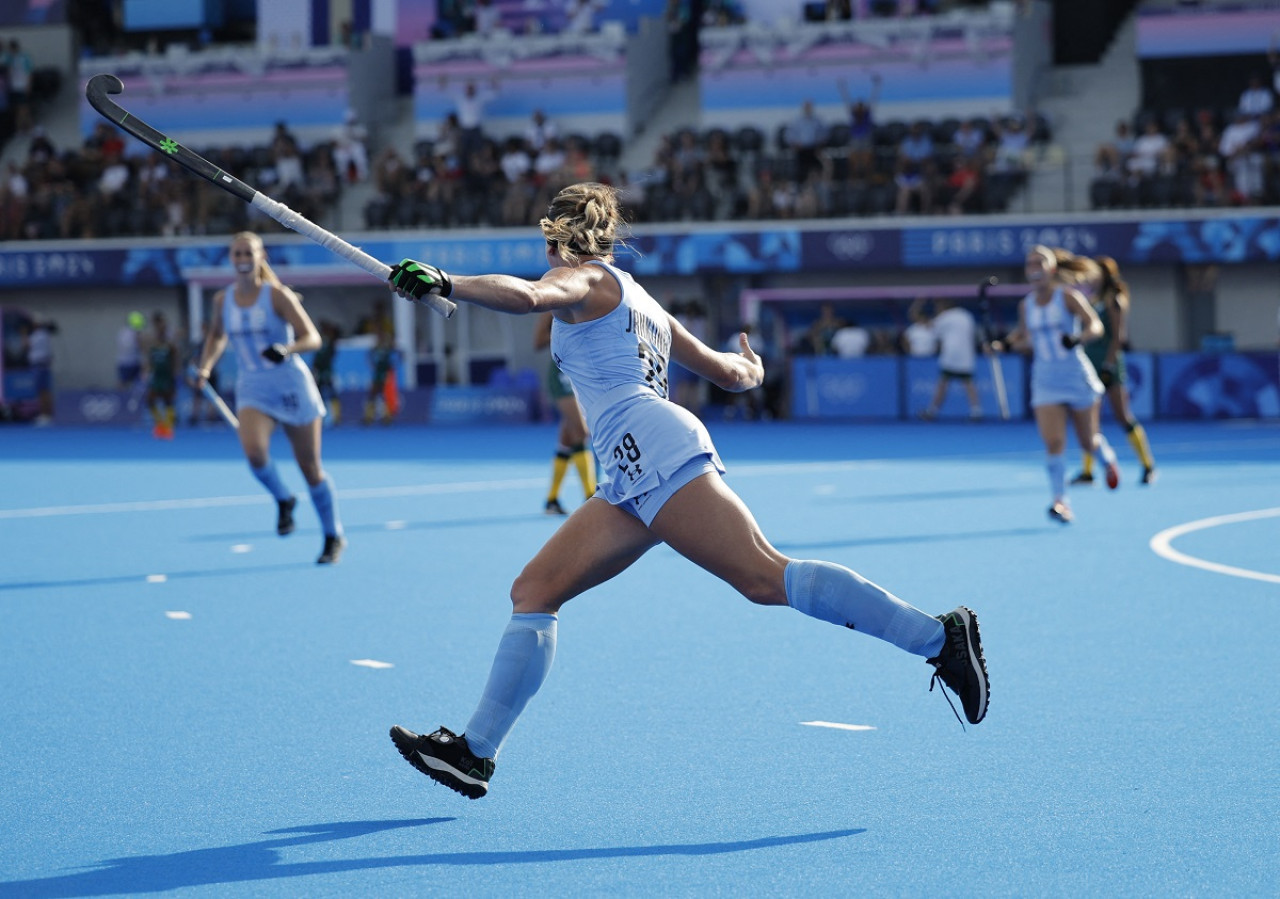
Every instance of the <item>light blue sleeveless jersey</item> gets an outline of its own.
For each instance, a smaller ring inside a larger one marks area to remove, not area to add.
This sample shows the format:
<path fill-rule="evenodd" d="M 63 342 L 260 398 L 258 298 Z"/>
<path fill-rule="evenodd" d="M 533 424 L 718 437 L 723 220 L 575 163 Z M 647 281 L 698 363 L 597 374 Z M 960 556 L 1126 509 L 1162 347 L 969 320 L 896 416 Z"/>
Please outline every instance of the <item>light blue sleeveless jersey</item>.
<path fill-rule="evenodd" d="M 1024 319 L 1033 350 L 1031 380 L 1031 407 L 1064 404 L 1074 409 L 1082 409 L 1092 405 L 1103 392 L 1103 388 L 1081 345 L 1068 349 L 1062 345 L 1063 334 L 1076 334 L 1080 331 L 1079 322 L 1067 307 L 1060 288 L 1055 290 L 1049 302 L 1043 306 L 1036 304 L 1034 292 L 1023 299 Z"/>
<path fill-rule="evenodd" d="M 225 290 L 223 304 L 223 326 L 237 366 L 236 408 L 255 408 L 276 420 L 293 425 L 305 424 L 324 415 L 324 405 L 309 369 L 297 355 L 291 355 L 283 363 L 273 364 L 262 357 L 262 351 L 274 343 L 288 344 L 295 338 L 292 326 L 275 312 L 271 300 L 271 284 L 264 283 L 253 305 L 246 308 L 236 306 L 234 284 Z"/>
<path fill-rule="evenodd" d="M 617 280 L 622 294 L 620 303 L 609 314 L 589 322 L 569 324 L 553 318 L 550 350 L 556 364 L 569 379 L 584 413 L 596 457 L 604 474 L 598 489 L 602 497 L 615 505 L 653 489 L 693 458 L 708 456 L 720 472 L 725 471 L 708 433 L 696 416 L 668 399 L 668 373 L 671 345 L 670 321 L 666 312 L 626 271 L 596 260 L 586 263 L 601 266 Z"/>

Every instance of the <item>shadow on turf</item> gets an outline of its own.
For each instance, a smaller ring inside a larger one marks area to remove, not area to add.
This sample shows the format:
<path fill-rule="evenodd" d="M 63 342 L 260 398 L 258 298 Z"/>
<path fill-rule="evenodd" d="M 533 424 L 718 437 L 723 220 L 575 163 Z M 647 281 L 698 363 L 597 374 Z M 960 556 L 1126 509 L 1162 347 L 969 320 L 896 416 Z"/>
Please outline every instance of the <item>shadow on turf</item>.
<path fill-rule="evenodd" d="M 1040 485 L 1029 485 L 1024 487 L 936 490 L 906 493 L 888 494 L 861 494 L 844 497 L 837 496 L 817 497 L 813 500 L 815 504 L 830 505 L 859 505 L 871 503 L 886 502 L 898 503 L 902 502 L 983 499 L 998 496 L 1018 496 L 1044 492 Z"/>
<path fill-rule="evenodd" d="M 499 527 L 538 521 L 564 521 L 562 516 L 551 516 L 539 511 L 512 515 L 494 516 L 427 521 L 401 521 L 396 528 L 389 528 L 386 523 L 368 524 L 344 524 L 344 532 L 348 534 L 359 533 L 380 533 L 421 530 L 457 529 L 464 527 Z M 275 540 L 277 535 L 261 532 L 257 535 L 247 535 L 242 531 L 231 533 L 192 535 L 186 539 L 191 542 L 221 542 L 243 541 L 259 535 L 263 540 Z M 312 530 L 312 534 L 319 535 L 319 530 Z M 306 534 L 303 530 L 296 534 Z"/>
<path fill-rule="evenodd" d="M 993 531 L 967 531 L 931 534 L 908 534 L 893 536 L 856 538 L 815 542 L 805 541 L 780 542 L 774 544 L 777 549 L 784 552 L 799 550 L 827 549 L 851 547 L 902 544 L 950 542 L 1006 538 L 1014 537 L 1037 536 L 1053 531 L 1053 527 L 1040 527 L 1036 528 L 1022 528 Z"/>
<path fill-rule="evenodd" d="M 547 850 L 439 853 L 283 863 L 278 849 L 362 837 L 383 831 L 452 822 L 454 817 L 401 820 L 327 823 L 280 829 L 266 833 L 298 835 L 231 846 L 167 854 L 110 859 L 94 869 L 45 878 L 0 882 L 0 897 L 22 897 L 26 899 L 148 893 L 195 887 L 347 872 L 421 866 L 476 866 L 563 862 L 597 859 L 667 856 L 708 856 L 839 839 L 865 833 L 865 828 L 722 842 Z"/>
<path fill-rule="evenodd" d="M 139 574 L 131 574 L 118 576 L 74 579 L 27 581 L 23 582 L 0 582 L 0 591 L 21 590 L 49 588 L 65 588 L 103 586 L 146 583 L 149 575 Z M 260 574 L 276 571 L 295 571 L 301 568 L 316 568 L 311 559 L 303 559 L 296 563 L 266 565 L 253 567 L 227 568 L 165 573 L 165 578 L 169 581 L 251 574 Z"/>

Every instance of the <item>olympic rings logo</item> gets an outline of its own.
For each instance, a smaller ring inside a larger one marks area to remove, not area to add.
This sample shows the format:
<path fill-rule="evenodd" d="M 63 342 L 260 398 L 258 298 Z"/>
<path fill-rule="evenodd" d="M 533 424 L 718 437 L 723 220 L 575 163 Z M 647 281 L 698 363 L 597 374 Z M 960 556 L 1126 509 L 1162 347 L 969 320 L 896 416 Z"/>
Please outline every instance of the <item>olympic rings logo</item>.
<path fill-rule="evenodd" d="M 121 403 L 119 397 L 111 394 L 87 394 L 81 398 L 79 406 L 80 412 L 84 419 L 91 422 L 103 422 L 112 420 L 119 414 Z"/>

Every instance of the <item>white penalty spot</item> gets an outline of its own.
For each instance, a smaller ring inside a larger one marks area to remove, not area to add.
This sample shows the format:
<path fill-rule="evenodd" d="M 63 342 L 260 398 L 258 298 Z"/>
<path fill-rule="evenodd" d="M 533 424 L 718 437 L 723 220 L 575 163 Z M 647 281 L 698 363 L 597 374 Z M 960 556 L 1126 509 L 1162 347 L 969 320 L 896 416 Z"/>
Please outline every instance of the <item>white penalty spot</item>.
<path fill-rule="evenodd" d="M 873 726 L 853 724 L 839 723 L 823 721 L 804 721 L 799 724 L 806 726 L 822 727 L 840 730 L 853 731 L 871 731 L 877 729 Z"/>
<path fill-rule="evenodd" d="M 161 574 L 154 574 L 146 576 L 146 583 L 153 583 L 158 584 L 167 582 L 167 575 Z"/>
<path fill-rule="evenodd" d="M 388 530 L 400 530 L 404 529 L 408 526 L 408 522 L 403 520 L 393 520 L 386 523 L 385 528 Z"/>
<path fill-rule="evenodd" d="M 242 554 L 251 552 L 253 548 L 251 544 L 236 544 L 231 546 L 230 551 L 235 554 Z"/>
<path fill-rule="evenodd" d="M 167 611 L 164 613 L 166 618 L 173 620 L 191 620 L 192 614 L 186 611 Z"/>
<path fill-rule="evenodd" d="M 375 669 L 388 669 L 395 666 L 391 663 L 369 659 L 361 659 L 359 660 L 350 660 L 350 663 L 357 666 Z"/>

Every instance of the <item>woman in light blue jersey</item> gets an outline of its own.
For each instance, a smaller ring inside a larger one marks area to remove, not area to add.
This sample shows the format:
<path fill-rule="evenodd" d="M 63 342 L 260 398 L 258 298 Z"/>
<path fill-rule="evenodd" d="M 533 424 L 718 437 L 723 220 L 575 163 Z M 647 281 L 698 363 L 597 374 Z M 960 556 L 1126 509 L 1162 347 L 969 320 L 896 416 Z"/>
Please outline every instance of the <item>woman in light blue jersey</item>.
<path fill-rule="evenodd" d="M 558 612 L 568 600 L 622 572 L 656 544 L 665 543 L 760 605 L 791 606 L 812 617 L 877 636 L 931 662 L 937 678 L 959 696 L 970 723 L 984 719 L 989 691 L 976 617 L 964 606 L 938 617 L 929 616 L 839 564 L 789 559 L 767 541 L 748 509 L 721 478 L 724 468 L 708 433 L 698 418 L 668 398 L 668 366 L 673 362 L 729 391 L 740 392 L 760 386 L 764 367 L 743 333 L 734 352 L 718 352 L 695 338 L 612 260 L 621 220 L 614 188 L 585 182 L 561 190 L 540 222 L 550 269 L 536 282 L 503 275 L 452 277 L 435 266 L 407 259 L 392 268 L 391 285 L 400 295 L 418 300 L 432 293 L 515 314 L 552 313 L 551 351 L 583 408 L 602 479 L 595 495 L 573 512 L 517 577 L 510 591 L 514 614 L 500 641 L 485 691 L 463 735 L 444 728 L 423 736 L 396 725 L 390 733 L 400 753 L 419 771 L 473 799 L 485 794 L 503 741 L 550 669 L 557 638 Z"/>
<path fill-rule="evenodd" d="M 234 283 L 214 295 L 209 332 L 198 364 L 196 389 L 201 389 L 228 344 L 235 358 L 237 373 L 235 395 L 241 444 L 252 472 L 278 502 L 277 533 L 283 537 L 294 530 L 293 512 L 297 499 L 284 484 L 270 455 L 270 440 L 277 423 L 282 425 L 306 481 L 324 533 L 324 543 L 317 564 L 337 563 L 347 543 L 338 516 L 332 481 L 323 469 L 320 452 L 324 405 L 311 372 L 297 354 L 318 349 L 322 338 L 294 292 L 282 284 L 268 263 L 261 238 L 250 231 L 234 235 L 228 253 L 236 273 Z"/>
<path fill-rule="evenodd" d="M 1031 405 L 1047 455 L 1047 466 L 1052 498 L 1048 513 L 1051 519 L 1066 524 L 1074 518 L 1067 496 L 1064 458 L 1068 420 L 1072 423 L 1083 451 L 1099 453 L 1106 462 L 1108 485 L 1113 489 L 1119 484 L 1115 454 L 1099 430 L 1097 410 L 1104 390 L 1081 345 L 1104 336 L 1104 327 L 1083 294 L 1060 276 L 1057 257 L 1052 249 L 1037 244 L 1026 254 L 1025 276 L 1034 289 L 1019 304 L 1019 323 L 1008 339 L 1013 348 L 1031 351 Z"/>

